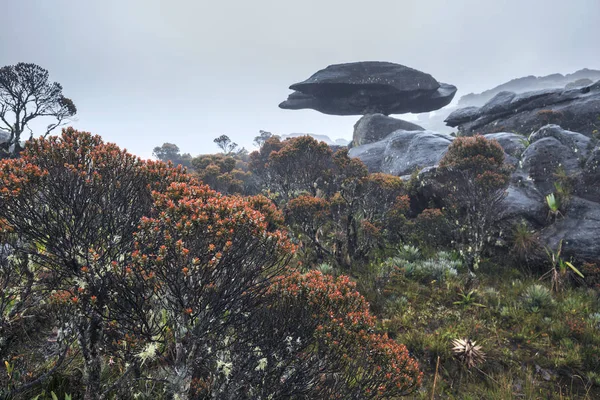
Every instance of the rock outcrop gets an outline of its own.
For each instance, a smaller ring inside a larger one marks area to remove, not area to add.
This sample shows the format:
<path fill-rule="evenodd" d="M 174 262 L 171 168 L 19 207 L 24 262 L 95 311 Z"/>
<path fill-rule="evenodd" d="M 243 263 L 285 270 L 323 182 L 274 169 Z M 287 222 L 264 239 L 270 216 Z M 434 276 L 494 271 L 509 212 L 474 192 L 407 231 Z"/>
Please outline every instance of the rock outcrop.
<path fill-rule="evenodd" d="M 581 88 L 569 89 L 550 89 L 519 94 L 511 92 L 501 92 L 481 107 L 468 107 L 456 110 L 446 118 L 447 125 L 458 128 L 461 133 L 468 135 L 477 133 L 510 132 L 518 133 L 526 136 L 547 124 L 558 124 L 563 128 L 590 136 L 600 130 L 600 80 L 592 85 Z"/>
<path fill-rule="evenodd" d="M 363 116 L 355 125 L 354 128 L 353 139 L 351 143 L 351 147 L 355 147 L 379 141 L 383 139 L 391 133 L 398 130 L 413 131 L 423 131 L 425 129 L 418 125 L 404 120 L 394 118 L 380 114 L 372 114 Z"/>
<path fill-rule="evenodd" d="M 428 131 L 414 131 L 398 130 L 379 141 L 350 149 L 349 155 L 361 159 L 367 166 L 370 172 L 382 172 L 400 176 L 409 175 L 419 168 L 436 165 L 443 155 L 454 138 L 450 135 Z"/>
<path fill-rule="evenodd" d="M 10 133 L 1 129 L 0 130 L 0 144 L 8 141 L 10 137 Z"/>
<path fill-rule="evenodd" d="M 439 82 L 428 74 L 402 65 L 386 62 L 357 62 L 353 63 L 331 65 L 317 72 L 305 81 L 289 86 L 294 91 L 279 107 L 285 109 L 313 109 L 325 114 L 336 115 L 362 115 L 378 113 L 386 115 L 395 114 L 428 112 L 442 108 L 451 102 L 457 90 L 455 86 Z"/>
<path fill-rule="evenodd" d="M 555 249 L 559 240 L 563 239 L 563 256 L 587 260 L 600 260 L 600 199 L 600 147 L 595 139 L 580 133 L 567 130 L 557 125 L 547 125 L 533 133 L 528 140 L 518 134 L 507 132 L 485 134 L 485 138 L 497 140 L 505 151 L 506 161 L 515 167 L 502 206 L 502 226 L 510 230 L 514 224 L 524 220 L 538 230 L 543 245 Z M 420 170 L 418 178 L 421 182 L 416 196 L 426 204 L 439 195 L 440 183 L 436 181 L 436 166 L 454 137 L 429 131 L 414 131 L 398 130 L 387 135 L 384 139 L 353 148 L 349 152 L 350 156 L 360 158 L 372 172 L 383 172 L 406 177 L 416 170 Z M 545 196 L 558 190 L 555 185 L 561 179 L 567 179 L 571 188 L 568 202 L 562 205 L 561 215 L 550 216 Z"/>
<path fill-rule="evenodd" d="M 463 96 L 459 99 L 458 103 L 460 107 L 473 106 L 481 106 L 489 101 L 499 93 L 505 91 L 520 93 L 548 89 L 558 89 L 562 88 L 569 89 L 588 86 L 600 79 L 600 71 L 585 68 L 570 74 L 563 75 L 558 73 L 540 77 L 532 76 L 533 75 L 514 79 L 478 94 L 471 93 Z"/>

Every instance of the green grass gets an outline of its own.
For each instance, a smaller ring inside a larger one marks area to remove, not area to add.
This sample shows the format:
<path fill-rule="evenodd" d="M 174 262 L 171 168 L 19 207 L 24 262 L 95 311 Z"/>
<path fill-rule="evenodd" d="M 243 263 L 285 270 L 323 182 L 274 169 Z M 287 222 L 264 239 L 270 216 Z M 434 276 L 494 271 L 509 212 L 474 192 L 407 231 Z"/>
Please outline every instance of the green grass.
<path fill-rule="evenodd" d="M 419 361 L 424 374 L 424 384 L 420 391 L 408 398 L 431 399 L 436 362 L 439 356 L 440 361 L 434 399 L 600 399 L 600 294 L 596 291 L 584 288 L 566 287 L 559 293 L 552 293 L 549 281 L 540 281 L 538 276 L 528 276 L 516 269 L 490 264 L 474 277 L 459 269 L 458 275 L 445 275 L 442 280 L 426 279 L 412 270 L 400 268 L 389 280 L 382 294 L 376 296 L 365 287 L 361 289 L 366 297 L 378 303 L 378 313 L 381 318 L 381 329 L 406 346 Z M 451 341 L 460 338 L 475 340 L 485 353 L 486 361 L 470 370 L 465 367 L 453 356 Z"/>

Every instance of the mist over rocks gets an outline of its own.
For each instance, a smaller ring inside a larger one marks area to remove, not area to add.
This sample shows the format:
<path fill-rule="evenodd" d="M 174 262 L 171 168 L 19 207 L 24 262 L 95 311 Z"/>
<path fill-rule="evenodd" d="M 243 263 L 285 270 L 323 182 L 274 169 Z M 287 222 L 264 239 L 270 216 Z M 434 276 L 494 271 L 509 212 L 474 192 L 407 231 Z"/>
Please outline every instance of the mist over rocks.
<path fill-rule="evenodd" d="M 310 136 L 319 141 L 325 142 L 328 146 L 348 146 L 349 142 L 348 140 L 339 138 L 334 140 L 329 137 L 330 136 L 320 134 L 304 133 L 292 133 L 280 135 L 281 139 L 284 140 L 291 138 L 303 136 Z"/>
<path fill-rule="evenodd" d="M 278 106 L 283 109 L 313 109 L 325 114 L 336 115 L 362 115 L 380 113 L 385 115 L 396 114 L 429 112 L 442 108 L 451 102 L 457 90 L 455 86 L 439 82 L 428 74 L 403 65 L 386 62 L 365 61 L 331 65 L 317 72 L 306 80 L 289 86 L 294 92 Z"/>
<path fill-rule="evenodd" d="M 446 119 L 447 126 L 456 127 L 464 135 L 491 133 L 501 131 L 518 133 L 526 136 L 548 124 L 557 124 L 566 129 L 590 136 L 600 128 L 600 80 L 592 85 L 581 88 L 569 89 L 548 89 L 518 94 L 513 92 L 501 92 L 497 94 L 482 107 L 471 106 L 454 111 Z"/>
<path fill-rule="evenodd" d="M 594 82 L 600 80 L 600 70 L 589 69 L 585 68 L 570 74 L 563 75 L 558 73 L 545 76 L 537 77 L 532 75 L 511 80 L 495 87 L 477 94 L 470 93 L 461 97 L 458 101 L 458 105 L 462 107 L 471 106 L 481 106 L 489 101 L 499 93 L 505 91 L 519 93 L 547 89 L 555 89 L 562 88 L 569 89 L 588 86 Z"/>

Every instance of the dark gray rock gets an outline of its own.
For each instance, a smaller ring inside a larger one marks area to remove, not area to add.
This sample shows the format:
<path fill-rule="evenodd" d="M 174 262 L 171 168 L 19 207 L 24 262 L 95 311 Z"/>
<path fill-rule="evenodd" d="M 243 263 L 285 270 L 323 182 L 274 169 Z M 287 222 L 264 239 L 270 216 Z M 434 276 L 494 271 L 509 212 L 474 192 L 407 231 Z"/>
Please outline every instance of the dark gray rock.
<path fill-rule="evenodd" d="M 600 261 L 600 220 L 600 203 L 594 202 L 573 196 L 563 217 L 558 217 L 556 221 L 546 228 L 541 231 L 541 239 L 543 244 L 551 249 L 556 249 L 560 240 L 563 239 L 562 256 L 565 260 L 572 257 L 578 260 L 593 261 Z"/>
<path fill-rule="evenodd" d="M 425 129 L 416 124 L 406 121 L 386 116 L 382 114 L 371 114 L 363 116 L 356 124 L 355 123 L 352 143 L 352 147 L 356 147 L 375 142 L 383 139 L 396 130 L 417 131 L 415 130 L 422 131 Z"/>
<path fill-rule="evenodd" d="M 557 139 L 562 145 L 568 147 L 577 159 L 586 158 L 589 156 L 592 144 L 592 140 L 588 137 L 579 133 L 567 130 L 557 125 L 550 124 L 543 127 L 539 130 L 531 135 L 529 139 L 530 144 L 544 138 L 549 137 Z"/>
<path fill-rule="evenodd" d="M 600 146 L 596 146 L 591 152 L 586 162 L 581 175 L 581 179 L 576 188 L 578 195 L 586 199 L 600 203 Z"/>
<path fill-rule="evenodd" d="M 471 106 L 469 107 L 461 108 L 456 110 L 449 114 L 445 120 L 448 126 L 456 127 L 463 124 L 477 120 L 481 115 L 480 108 L 478 107 Z"/>
<path fill-rule="evenodd" d="M 513 176 L 507 190 L 506 196 L 503 200 L 502 205 L 502 219 L 509 222 L 505 225 L 511 226 L 522 220 L 528 221 L 536 226 L 541 226 L 545 224 L 547 220 L 547 209 L 544 196 L 538 191 L 531 181 L 526 180 L 519 176 Z"/>
<path fill-rule="evenodd" d="M 382 163 L 387 145 L 387 141 L 384 140 L 357 147 L 354 147 L 349 150 L 349 156 L 359 158 L 367 167 L 370 173 L 382 172 Z"/>
<path fill-rule="evenodd" d="M 279 107 L 285 109 L 313 109 L 326 114 L 337 115 L 361 115 L 379 113 L 386 114 L 418 113 L 436 110 L 450 103 L 456 92 L 455 86 L 437 82 L 431 75 L 419 71 L 402 65 L 385 62 L 357 62 L 344 64 L 331 65 L 313 75 L 305 81 L 289 86 L 294 91 Z"/>
<path fill-rule="evenodd" d="M 511 101 L 517 96 L 516 93 L 504 91 L 499 93 L 495 96 L 487 103 L 481 107 L 480 112 L 482 114 L 488 114 L 503 113 L 509 111 L 511 108 Z"/>
<path fill-rule="evenodd" d="M 437 165 L 447 148 L 454 138 L 450 135 L 427 131 L 412 131 L 398 130 L 387 136 L 384 140 L 350 149 L 349 153 L 350 157 L 357 157 L 365 163 L 371 172 L 382 172 L 399 176 L 408 175 L 420 168 Z"/>
<path fill-rule="evenodd" d="M 483 135 L 486 139 L 491 140 L 496 140 L 500 144 L 503 149 L 508 160 L 512 165 L 516 165 L 521 157 L 526 148 L 526 139 L 522 136 L 514 133 L 504 132 Z"/>
<path fill-rule="evenodd" d="M 594 84 L 586 87 L 566 90 L 562 89 L 549 89 L 517 94 L 505 92 L 500 93 L 483 106 L 479 108 L 473 107 L 458 110 L 450 114 L 446 119 L 448 126 L 457 127 L 460 132 L 466 135 L 478 133 L 511 132 L 527 135 L 548 124 L 558 124 L 563 128 L 590 136 L 600 128 L 600 80 Z"/>
<path fill-rule="evenodd" d="M 534 133 L 530 138 L 530 144 L 523 154 L 521 163 L 523 172 L 527 174 L 533 181 L 538 189 L 545 195 L 554 191 L 555 174 L 561 169 L 569 176 L 574 176 L 578 175 L 590 151 L 590 139 L 583 135 L 565 130 L 555 125 L 549 125 Z"/>
<path fill-rule="evenodd" d="M 4 143 L 8 141 L 10 137 L 10 133 L 1 129 L 0 130 L 0 143 Z"/>

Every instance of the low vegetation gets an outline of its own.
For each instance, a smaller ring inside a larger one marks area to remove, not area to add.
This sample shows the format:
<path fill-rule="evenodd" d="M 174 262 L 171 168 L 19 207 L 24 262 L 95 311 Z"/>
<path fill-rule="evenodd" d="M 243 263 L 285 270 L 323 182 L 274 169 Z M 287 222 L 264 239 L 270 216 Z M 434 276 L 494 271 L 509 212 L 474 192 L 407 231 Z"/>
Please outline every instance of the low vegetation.
<path fill-rule="evenodd" d="M 0 162 L 0 360 L 0 397 L 11 399 L 83 398 L 88 399 L 393 399 L 401 397 L 417 399 L 592 399 L 600 397 L 600 268 L 597 263 L 566 259 L 560 248 L 544 249 L 525 221 L 514 224 L 500 242 L 499 209 L 511 173 L 499 144 L 479 136 L 456 139 L 442 160 L 437 175 L 441 195 L 429 204 L 421 204 L 417 195 L 418 177 L 405 181 L 395 176 L 369 172 L 362 162 L 307 136 L 284 140 L 263 131 L 255 140 L 260 149 L 249 154 L 223 136 L 216 139 L 223 153 L 193 157 L 179 154 L 177 146 L 167 143 L 155 149 L 155 155 L 168 163 L 143 161 L 90 134 L 67 129 L 58 137 L 30 141 L 20 155 Z M 551 225 L 560 215 L 554 212 L 546 222 Z M 566 194 L 556 190 L 561 202 Z"/>

